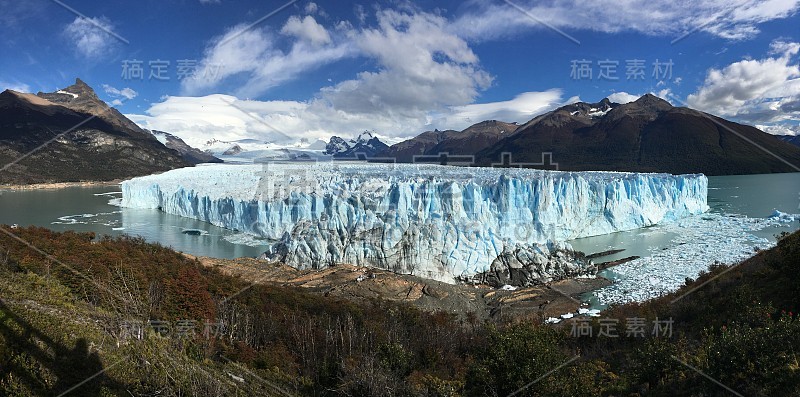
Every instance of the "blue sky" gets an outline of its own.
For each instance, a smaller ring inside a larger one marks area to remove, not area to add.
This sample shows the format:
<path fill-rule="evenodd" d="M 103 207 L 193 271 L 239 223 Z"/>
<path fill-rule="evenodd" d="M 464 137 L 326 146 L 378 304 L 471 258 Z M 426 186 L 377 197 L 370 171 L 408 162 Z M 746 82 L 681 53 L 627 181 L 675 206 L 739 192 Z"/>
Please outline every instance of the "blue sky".
<path fill-rule="evenodd" d="M 0 87 L 32 92 L 50 91 L 70 85 L 78 76 L 95 88 L 99 95 L 142 126 L 175 133 L 196 146 L 212 139 L 230 140 L 251 137 L 274 140 L 286 135 L 296 139 L 326 139 L 332 134 L 351 137 L 368 128 L 391 142 L 435 127 L 461 129 L 484 119 L 524 122 L 540 113 L 577 100 L 595 102 L 605 97 L 622 103 L 650 91 L 677 105 L 686 105 L 756 126 L 773 133 L 800 133 L 799 1 L 717 1 L 697 2 L 626 0 L 611 5 L 605 2 L 512 0 L 347 2 L 195 0 L 125 2 L 121 1 L 33 0 L 22 2 L 0 0 Z M 142 78 L 131 71 L 136 63 L 142 67 Z"/>

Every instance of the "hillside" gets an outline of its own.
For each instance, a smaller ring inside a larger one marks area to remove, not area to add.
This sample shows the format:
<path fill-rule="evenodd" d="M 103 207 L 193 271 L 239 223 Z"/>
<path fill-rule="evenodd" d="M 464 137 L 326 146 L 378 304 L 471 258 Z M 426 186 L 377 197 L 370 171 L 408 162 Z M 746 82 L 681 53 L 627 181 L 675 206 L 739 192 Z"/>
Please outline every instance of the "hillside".
<path fill-rule="evenodd" d="M 76 84 L 54 93 L 24 94 L 9 90 L 0 93 L 0 164 L 4 164 L 0 176 L 0 183 L 20 184 L 83 181 L 105 181 L 149 174 L 190 165 L 176 152 L 167 148 L 146 131 L 100 100 L 89 86 L 77 78 Z"/>
<path fill-rule="evenodd" d="M 409 140 L 395 144 L 378 154 L 378 157 L 395 158 L 397 162 L 412 162 L 415 155 L 436 156 L 445 153 L 452 155 L 472 155 L 495 144 L 504 138 L 511 135 L 517 128 L 516 124 L 493 120 L 489 120 L 475 124 L 462 131 L 447 130 L 442 132 L 438 130 L 425 132 Z"/>
<path fill-rule="evenodd" d="M 782 172 L 794 172 L 800 165 L 800 147 L 781 141 L 753 127 L 732 122 L 721 118 L 684 107 L 675 107 L 660 98 L 648 94 L 633 102 L 621 105 L 604 100 L 594 104 L 580 102 L 562 107 L 539 116 L 519 127 L 513 135 L 477 153 L 477 163 L 484 166 L 500 160 L 503 153 L 511 153 L 514 162 L 533 163 L 541 162 L 543 152 L 549 152 L 560 170 L 574 171 L 587 170 L 608 170 L 642 172 L 701 173 L 708 175 L 751 174 Z M 794 169 L 780 159 L 795 165 Z"/>
<path fill-rule="evenodd" d="M 130 237 L 97 239 L 91 234 L 53 232 L 40 228 L 11 229 L 3 225 L 0 246 L 0 395 L 56 395 L 67 392 L 77 395 L 177 395 L 446 396 L 518 395 L 525 396 L 631 396 L 716 395 L 788 396 L 800 393 L 800 370 L 796 353 L 800 347 L 799 292 L 800 233 L 784 236 L 775 248 L 762 252 L 734 267 L 719 266 L 671 295 L 645 303 L 614 307 L 597 318 L 577 317 L 553 326 L 542 325 L 542 319 L 514 316 L 485 320 L 467 312 L 465 316 L 415 309 L 398 300 L 386 301 L 381 298 L 341 293 L 331 278 L 315 287 L 314 274 L 294 274 L 295 282 L 259 284 L 225 274 L 230 268 L 203 264 L 168 249 Z M 669 333 L 651 334 L 653 321 L 670 321 Z M 625 334 L 639 318 L 647 331 L 640 336 Z M 343 288 L 356 282 L 346 270 L 338 282 Z M 580 324 L 591 333 L 576 338 L 571 330 Z M 602 329 L 618 337 L 602 336 Z"/>
<path fill-rule="evenodd" d="M 223 161 L 213 155 L 190 146 L 184 142 L 181 138 L 166 132 L 154 130 L 150 132 L 163 144 L 168 148 L 177 151 L 185 161 L 191 164 L 210 163 L 221 163 Z"/>
<path fill-rule="evenodd" d="M 800 146 L 800 136 L 796 135 L 776 135 L 776 137 L 785 142 L 787 142 L 797 146 Z"/>

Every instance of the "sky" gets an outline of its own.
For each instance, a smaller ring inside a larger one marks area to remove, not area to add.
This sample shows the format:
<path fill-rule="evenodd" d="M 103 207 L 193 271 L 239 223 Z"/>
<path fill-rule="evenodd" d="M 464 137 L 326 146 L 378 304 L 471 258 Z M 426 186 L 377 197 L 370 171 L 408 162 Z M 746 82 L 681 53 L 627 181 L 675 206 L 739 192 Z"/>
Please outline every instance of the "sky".
<path fill-rule="evenodd" d="M 598 102 L 605 97 L 622 104 L 650 92 L 678 106 L 688 106 L 779 134 L 800 134 L 800 0 L 620 1 L 614 2 L 558 0 L 372 1 L 307 1 L 183 0 L 163 1 L 0 0 L 0 88 L 28 92 L 50 92 L 71 85 L 77 76 L 96 89 L 98 95 L 144 128 L 172 132 L 196 147 L 212 140 L 257 139 L 278 142 L 327 140 L 332 135 L 351 138 L 368 129 L 390 144 L 432 129 L 463 129 L 482 120 L 495 119 L 522 123 L 539 114 L 575 101 Z"/>

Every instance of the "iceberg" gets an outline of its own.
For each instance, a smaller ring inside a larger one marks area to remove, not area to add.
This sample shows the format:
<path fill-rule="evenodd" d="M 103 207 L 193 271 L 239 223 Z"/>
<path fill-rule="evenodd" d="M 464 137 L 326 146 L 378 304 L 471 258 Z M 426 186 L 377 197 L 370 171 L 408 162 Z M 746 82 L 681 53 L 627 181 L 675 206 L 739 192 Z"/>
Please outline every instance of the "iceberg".
<path fill-rule="evenodd" d="M 594 272 L 592 263 L 571 252 L 566 240 L 650 226 L 707 211 L 707 178 L 702 174 L 682 175 L 609 172 L 571 172 L 410 164 L 320 163 L 274 163 L 243 165 L 212 164 L 175 170 L 122 182 L 122 207 L 149 208 L 203 221 L 259 237 L 265 241 L 265 257 L 300 268 L 322 268 L 340 263 L 376 267 L 448 282 L 489 275 L 497 285 L 525 285 L 532 280 L 542 282 Z"/>

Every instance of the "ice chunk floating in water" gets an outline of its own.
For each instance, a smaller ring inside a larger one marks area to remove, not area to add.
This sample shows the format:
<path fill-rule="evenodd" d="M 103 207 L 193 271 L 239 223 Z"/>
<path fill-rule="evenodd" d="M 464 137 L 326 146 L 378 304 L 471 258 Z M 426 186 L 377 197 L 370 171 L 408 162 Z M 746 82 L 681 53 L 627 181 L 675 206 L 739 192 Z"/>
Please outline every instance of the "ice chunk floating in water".
<path fill-rule="evenodd" d="M 259 236 L 271 242 L 270 255 L 293 266 L 321 268 L 336 263 L 373 266 L 452 282 L 454 277 L 474 275 L 504 264 L 510 267 L 551 254 L 560 246 L 551 242 L 638 228 L 707 211 L 707 178 L 702 175 L 683 175 L 600 172 L 564 172 L 516 169 L 472 168 L 431 165 L 400 164 L 286 163 L 253 165 L 212 165 L 174 170 L 162 174 L 136 178 L 122 183 L 122 207 L 153 208 Z"/>

